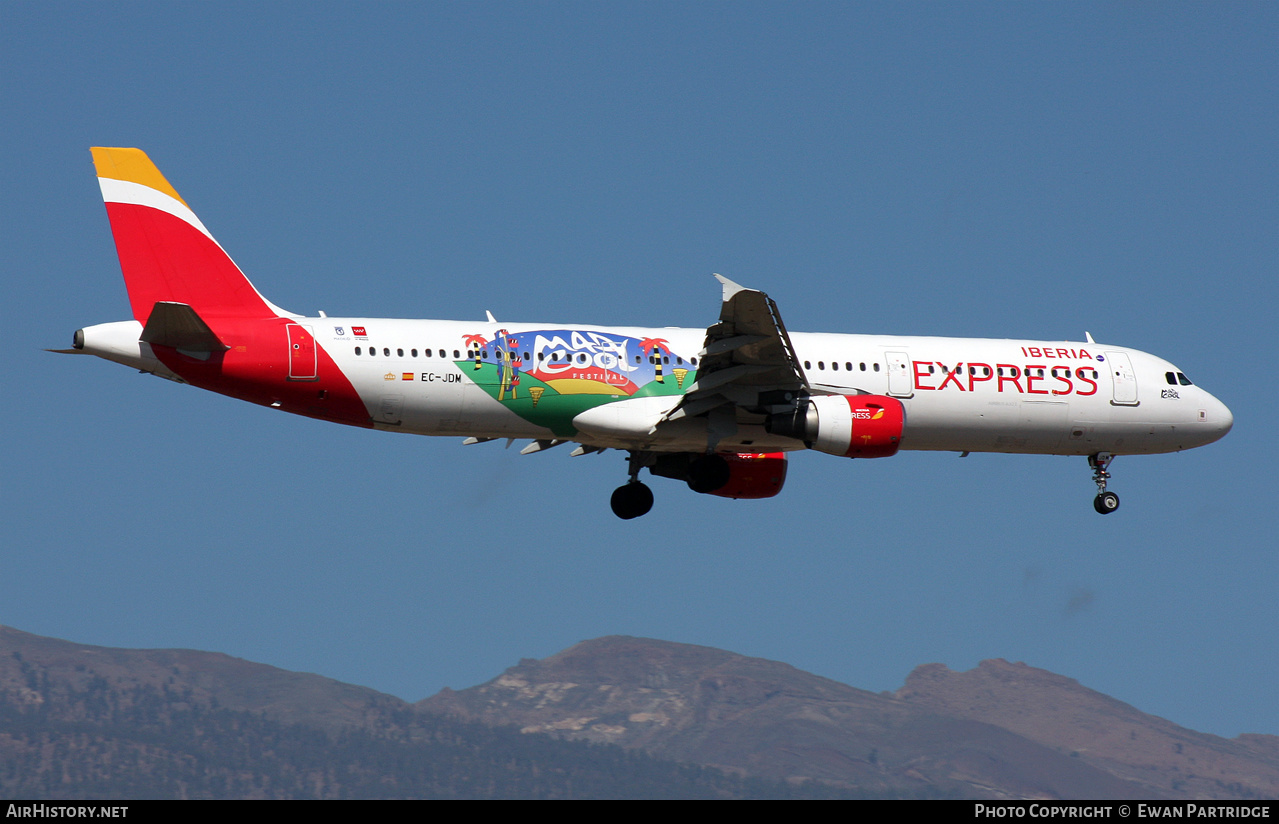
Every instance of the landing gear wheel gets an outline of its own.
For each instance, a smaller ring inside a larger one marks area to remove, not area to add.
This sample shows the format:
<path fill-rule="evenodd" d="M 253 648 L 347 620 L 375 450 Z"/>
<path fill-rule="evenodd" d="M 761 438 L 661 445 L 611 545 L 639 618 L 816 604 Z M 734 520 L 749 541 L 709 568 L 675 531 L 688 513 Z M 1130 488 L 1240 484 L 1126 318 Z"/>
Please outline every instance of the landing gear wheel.
<path fill-rule="evenodd" d="M 1089 456 L 1088 461 L 1090 466 L 1093 470 L 1093 479 L 1098 489 L 1098 494 L 1094 500 L 1094 510 L 1100 514 L 1108 514 L 1116 510 L 1119 506 L 1119 498 L 1115 493 L 1107 491 L 1107 483 L 1111 476 L 1107 469 L 1115 456 L 1110 453 L 1103 452 Z"/>
<path fill-rule="evenodd" d="M 613 513 L 621 519 L 628 520 L 642 516 L 651 510 L 654 500 L 653 492 L 643 483 L 638 481 L 632 481 L 616 489 L 612 494 L 610 503 Z"/>
<path fill-rule="evenodd" d="M 1108 514 L 1116 510 L 1119 506 L 1119 497 L 1114 493 L 1109 491 L 1098 494 L 1094 500 L 1094 508 L 1100 514 Z"/>

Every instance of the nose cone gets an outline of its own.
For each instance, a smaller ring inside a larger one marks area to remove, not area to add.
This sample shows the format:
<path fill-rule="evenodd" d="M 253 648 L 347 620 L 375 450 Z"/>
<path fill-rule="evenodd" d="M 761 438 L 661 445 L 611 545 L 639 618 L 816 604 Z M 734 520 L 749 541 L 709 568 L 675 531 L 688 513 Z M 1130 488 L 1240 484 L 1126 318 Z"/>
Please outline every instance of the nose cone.
<path fill-rule="evenodd" d="M 1220 401 L 1210 394 L 1205 393 L 1204 405 L 1201 412 L 1205 437 L 1204 443 L 1208 443 L 1218 440 L 1226 435 L 1231 429 L 1233 425 L 1233 416 L 1230 410 Z"/>

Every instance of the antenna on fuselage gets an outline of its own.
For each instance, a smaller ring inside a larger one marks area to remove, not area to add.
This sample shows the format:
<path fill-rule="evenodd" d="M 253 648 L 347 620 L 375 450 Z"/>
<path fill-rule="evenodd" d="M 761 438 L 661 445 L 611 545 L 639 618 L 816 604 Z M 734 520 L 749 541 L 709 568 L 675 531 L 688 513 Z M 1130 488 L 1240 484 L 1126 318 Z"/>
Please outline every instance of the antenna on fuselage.
<path fill-rule="evenodd" d="M 497 322 L 491 311 L 486 310 L 486 315 L 488 323 L 496 324 Z"/>
<path fill-rule="evenodd" d="M 1086 342 L 1090 344 L 1096 344 L 1090 333 L 1085 331 Z"/>

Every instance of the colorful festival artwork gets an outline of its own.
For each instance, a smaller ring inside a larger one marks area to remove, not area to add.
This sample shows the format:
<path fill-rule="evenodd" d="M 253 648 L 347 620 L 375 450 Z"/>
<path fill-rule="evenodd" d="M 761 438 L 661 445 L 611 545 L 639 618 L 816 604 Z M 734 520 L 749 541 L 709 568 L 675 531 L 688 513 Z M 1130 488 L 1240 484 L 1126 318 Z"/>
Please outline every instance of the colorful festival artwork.
<path fill-rule="evenodd" d="M 455 361 L 461 372 L 490 395 L 523 418 L 565 436 L 573 435 L 572 417 L 592 407 L 626 398 L 678 394 L 695 379 L 695 364 L 690 359 L 675 353 L 666 339 L 629 337 L 612 333 L 583 330 L 548 329 L 514 333 L 499 328 L 489 336 L 478 334 L 463 335 L 467 360 Z"/>

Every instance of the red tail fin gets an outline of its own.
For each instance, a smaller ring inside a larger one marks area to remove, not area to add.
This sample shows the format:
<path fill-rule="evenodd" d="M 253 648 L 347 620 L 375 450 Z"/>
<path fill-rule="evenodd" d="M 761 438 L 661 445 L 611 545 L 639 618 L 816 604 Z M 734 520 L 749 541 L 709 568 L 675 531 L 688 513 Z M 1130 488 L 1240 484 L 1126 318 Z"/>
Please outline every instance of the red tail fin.
<path fill-rule="evenodd" d="M 262 297 L 146 155 L 140 149 L 94 147 L 92 151 L 134 317 L 145 325 L 156 302 L 188 303 L 204 320 L 215 321 L 220 318 L 264 318 L 290 315 Z"/>

